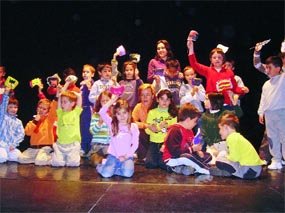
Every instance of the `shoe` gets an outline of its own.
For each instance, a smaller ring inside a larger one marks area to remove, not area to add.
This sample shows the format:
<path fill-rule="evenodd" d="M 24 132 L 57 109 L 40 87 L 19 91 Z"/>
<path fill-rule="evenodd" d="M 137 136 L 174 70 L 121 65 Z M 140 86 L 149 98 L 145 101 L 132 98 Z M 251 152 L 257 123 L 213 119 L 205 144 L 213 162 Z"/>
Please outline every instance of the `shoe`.
<path fill-rule="evenodd" d="M 216 167 L 212 167 L 214 168 L 210 168 L 210 175 L 215 176 L 225 177 L 229 177 L 233 175 L 231 173 L 224 170 L 222 170 Z"/>
<path fill-rule="evenodd" d="M 285 165 L 285 160 L 282 160 L 281 163 L 284 167 Z"/>
<path fill-rule="evenodd" d="M 281 162 L 277 162 L 273 161 L 272 162 L 267 168 L 271 170 L 277 170 L 282 169 L 282 165 Z"/>
<path fill-rule="evenodd" d="M 193 167 L 189 166 L 183 166 L 182 171 L 181 169 L 182 174 L 188 176 L 194 174 L 195 169 Z"/>
<path fill-rule="evenodd" d="M 182 165 L 180 166 L 178 166 L 172 167 L 172 171 L 178 174 L 182 174 L 182 170 L 184 166 Z"/>

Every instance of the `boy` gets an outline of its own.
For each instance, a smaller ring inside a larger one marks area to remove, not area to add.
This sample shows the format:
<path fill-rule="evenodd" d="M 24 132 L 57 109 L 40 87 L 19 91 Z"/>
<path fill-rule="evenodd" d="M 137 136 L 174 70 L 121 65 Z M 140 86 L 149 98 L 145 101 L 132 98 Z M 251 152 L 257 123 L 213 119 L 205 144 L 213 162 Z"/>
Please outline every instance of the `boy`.
<path fill-rule="evenodd" d="M 118 86 L 117 82 L 116 82 L 111 79 L 112 75 L 112 69 L 110 64 L 106 63 L 102 64 L 99 64 L 97 68 L 98 72 L 100 76 L 100 79 L 94 82 L 93 86 L 91 88 L 89 95 L 89 101 L 94 104 L 95 104 L 96 101 L 101 92 L 105 90 L 110 88 L 112 85 Z"/>
<path fill-rule="evenodd" d="M 183 81 L 183 79 L 179 77 L 179 72 L 180 64 L 178 60 L 174 59 L 170 59 L 166 61 L 166 71 L 164 76 L 155 75 L 155 79 L 152 84 L 154 89 L 155 89 L 156 93 L 161 89 L 168 89 L 171 91 L 175 105 L 178 106 L 180 105 L 179 91 Z"/>
<path fill-rule="evenodd" d="M 211 161 L 211 155 L 208 153 L 202 151 L 202 143 L 195 144 L 193 143 L 194 135 L 192 129 L 196 124 L 201 115 L 197 108 L 195 108 L 191 103 L 187 103 L 182 105 L 178 113 L 178 123 L 171 126 L 167 134 L 166 138 L 164 142 L 164 146 L 163 159 L 167 166 L 168 166 L 168 170 L 173 171 L 176 173 L 186 175 L 190 175 L 194 173 L 194 169 L 199 173 L 205 174 L 209 174 L 207 163 Z"/>
<path fill-rule="evenodd" d="M 57 132 L 58 138 L 57 142 L 53 144 L 54 153 L 52 154 L 51 165 L 54 166 L 73 166 L 75 167 L 80 165 L 80 144 L 81 140 L 80 129 L 80 115 L 82 111 L 81 104 L 81 94 L 70 91 L 66 91 L 66 89 L 69 85 L 70 81 L 68 81 L 65 85 L 61 94 L 57 93 L 58 99 L 58 104 L 57 115 L 58 119 Z"/>
<path fill-rule="evenodd" d="M 259 107 L 258 109 L 259 121 L 262 125 L 265 123 L 269 144 L 269 148 L 272 159 L 271 163 L 267 168 L 273 170 L 278 169 L 282 169 L 282 155 L 284 160 L 285 158 L 285 100 L 285 74 L 282 70 L 282 61 L 280 57 L 276 56 L 272 56 L 266 59 L 266 74 L 271 78 L 265 82 L 263 86 L 262 91 Z"/>
<path fill-rule="evenodd" d="M 0 164 L 7 161 L 18 161 L 18 157 L 20 156 L 21 152 L 16 148 L 24 139 L 24 135 L 25 135 L 23 126 L 22 121 L 17 118 L 18 106 L 19 104 L 17 99 L 13 98 L 9 98 L 8 93 L 9 95 L 10 89 L 5 87 L 5 91 L 3 95 L 3 99 L 0 108 Z"/>
<path fill-rule="evenodd" d="M 227 113 L 221 117 L 218 124 L 219 128 L 219 132 L 222 139 L 226 140 L 228 148 L 228 154 L 218 156 L 216 163 L 217 168 L 210 168 L 210 174 L 214 176 L 230 176 L 232 175 L 244 179 L 254 179 L 260 176 L 262 170 L 262 166 L 265 162 L 260 159 L 258 154 L 255 149 L 249 141 L 236 131 L 239 127 L 239 120 L 237 116 L 231 113 Z"/>

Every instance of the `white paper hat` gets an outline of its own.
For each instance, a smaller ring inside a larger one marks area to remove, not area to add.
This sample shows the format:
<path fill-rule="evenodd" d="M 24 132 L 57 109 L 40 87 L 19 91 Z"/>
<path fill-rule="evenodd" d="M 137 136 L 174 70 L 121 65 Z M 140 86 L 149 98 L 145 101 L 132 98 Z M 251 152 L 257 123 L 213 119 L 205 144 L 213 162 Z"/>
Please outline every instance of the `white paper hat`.
<path fill-rule="evenodd" d="M 228 50 L 230 48 L 221 44 L 218 44 L 217 47 L 218 48 L 222 49 L 222 50 L 225 54 Z"/>
<path fill-rule="evenodd" d="M 119 55 L 120 56 L 124 56 L 126 53 L 126 51 L 124 47 L 122 46 L 124 45 L 120 45 L 116 50 L 116 51 Z"/>

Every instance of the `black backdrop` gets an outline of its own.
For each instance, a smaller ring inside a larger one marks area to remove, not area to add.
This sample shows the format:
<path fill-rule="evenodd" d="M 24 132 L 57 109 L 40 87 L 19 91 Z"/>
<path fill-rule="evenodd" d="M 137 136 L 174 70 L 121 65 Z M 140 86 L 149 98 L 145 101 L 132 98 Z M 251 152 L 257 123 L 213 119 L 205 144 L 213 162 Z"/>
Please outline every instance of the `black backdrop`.
<path fill-rule="evenodd" d="M 196 29 L 200 34 L 199 38 L 195 45 L 195 50 L 200 63 L 209 64 L 208 53 L 219 43 L 230 47 L 226 57 L 236 60 L 236 73 L 242 77 L 245 83 L 250 89 L 250 93 L 242 99 L 242 106 L 245 114 L 241 121 L 242 125 L 241 131 L 257 148 L 263 135 L 263 127 L 257 123 L 257 110 L 262 86 L 267 77 L 255 70 L 252 65 L 252 50 L 248 49 L 257 42 L 271 38 L 271 42 L 263 48 L 262 59 L 270 55 L 278 54 L 284 37 L 284 1 L 142 1 L 107 1 L 102 2 L 84 1 L 22 1 L 11 0 L 0 2 L 1 10 L 1 64 L 6 66 L 8 74 L 18 79 L 20 83 L 15 93 L 20 102 L 19 117 L 25 125 L 35 112 L 37 100 L 37 90 L 30 88 L 28 82 L 35 77 L 45 78 L 57 72 L 61 73 L 66 67 L 73 67 L 76 71 L 78 76 L 81 76 L 82 65 L 86 63 L 97 64 L 104 61 L 110 61 L 115 50 L 119 45 L 123 44 L 129 53 L 136 52 L 141 53 L 141 61 L 139 67 L 142 79 L 146 80 L 147 65 L 149 61 L 155 54 L 155 42 L 160 39 L 167 39 L 170 43 L 175 55 L 180 60 L 182 68 L 188 64 L 187 56 L 186 39 L 190 29 Z M 120 57 L 119 64 L 125 61 L 128 57 Z M 26 138 L 22 146 L 28 142 Z"/>

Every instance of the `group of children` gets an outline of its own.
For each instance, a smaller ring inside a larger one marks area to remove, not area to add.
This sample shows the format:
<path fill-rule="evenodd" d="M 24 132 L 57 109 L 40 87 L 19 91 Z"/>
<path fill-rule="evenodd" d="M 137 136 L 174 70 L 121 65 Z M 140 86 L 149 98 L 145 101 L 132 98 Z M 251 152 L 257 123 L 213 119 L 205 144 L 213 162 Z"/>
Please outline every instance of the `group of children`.
<path fill-rule="evenodd" d="M 248 93 L 249 89 L 242 84 L 237 84 L 232 68 L 225 64 L 225 54 L 222 49 L 218 48 L 213 49 L 210 54 L 210 66 L 199 64 L 195 56 L 192 39 L 187 38 L 187 42 L 190 66 L 186 66 L 182 74 L 179 61 L 174 59 L 169 43 L 165 40 L 158 40 L 156 56 L 149 62 L 148 83 L 144 83 L 140 78 L 136 63 L 130 60 L 123 63 L 122 78 L 118 83 L 118 76 L 114 74 L 114 64 L 105 63 L 98 65 L 97 70 L 101 78 L 94 81 L 95 68 L 89 64 L 83 65 L 80 89 L 76 85 L 77 77 L 71 68 L 65 70 L 63 74 L 65 84 L 60 86 L 60 77 L 54 75 L 47 91 L 50 99 L 44 93 L 42 84 L 38 85 L 39 89 L 39 100 L 34 118 L 26 124 L 24 129 L 22 122 L 17 118 L 18 104 L 8 85 L 2 89 L 0 115 L 0 162 L 11 161 L 16 161 L 20 163 L 32 163 L 36 165 L 67 166 L 75 167 L 80 166 L 81 157 L 87 157 L 100 175 L 107 178 L 116 175 L 130 178 L 134 173 L 135 161 L 144 165 L 149 169 L 160 168 L 170 172 L 187 175 L 196 173 L 220 176 L 233 176 L 249 179 L 253 179 L 260 176 L 264 163 L 250 142 L 238 133 L 239 127 L 239 117 L 243 115 L 238 101 L 240 97 Z M 285 114 L 284 109 L 284 73 L 280 74 L 282 63 L 280 57 L 270 57 L 266 62 L 266 66 L 260 64 L 256 58 L 258 53 L 257 46 L 254 58 L 259 67 L 265 67 L 264 72 L 271 78 L 264 84 L 259 110 L 260 122 L 263 123 L 265 114 L 267 133 L 270 139 L 270 151 L 273 157 L 268 169 L 282 169 L 282 153 L 285 158 L 284 131 Z M 21 152 L 16 148 L 24 138 L 25 134 L 30 137 L 30 148 Z M 5 71 L 3 65 L 0 69 L 0 86 L 3 87 Z M 206 91 L 200 79 L 196 77 L 196 72 L 206 78 Z"/>

